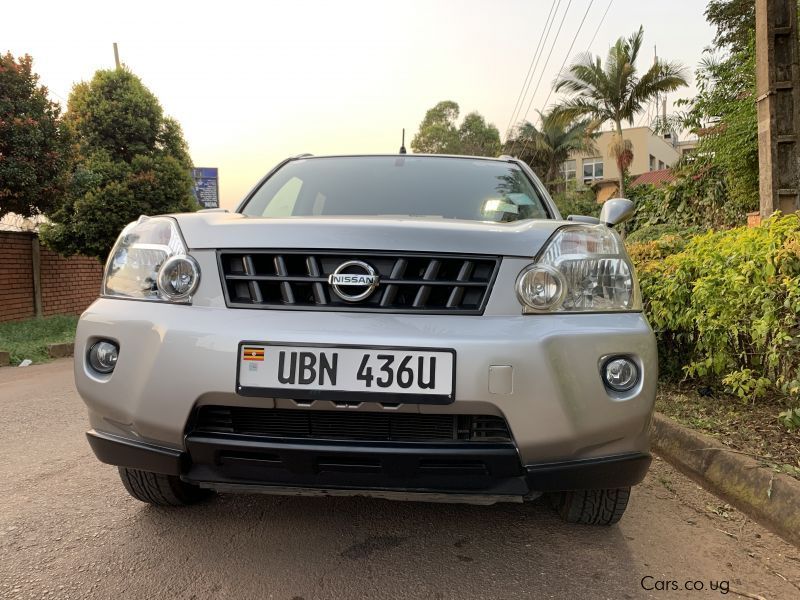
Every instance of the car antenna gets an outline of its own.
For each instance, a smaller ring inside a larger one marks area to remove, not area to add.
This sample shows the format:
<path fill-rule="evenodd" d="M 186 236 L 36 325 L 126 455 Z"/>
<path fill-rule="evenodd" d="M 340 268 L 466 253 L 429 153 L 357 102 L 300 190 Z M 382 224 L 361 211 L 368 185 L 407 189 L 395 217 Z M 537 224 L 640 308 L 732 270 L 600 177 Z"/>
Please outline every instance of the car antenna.
<path fill-rule="evenodd" d="M 401 154 L 407 154 L 407 151 L 404 144 L 405 130 L 403 127 L 402 132 L 402 137 L 401 146 L 399 152 Z"/>

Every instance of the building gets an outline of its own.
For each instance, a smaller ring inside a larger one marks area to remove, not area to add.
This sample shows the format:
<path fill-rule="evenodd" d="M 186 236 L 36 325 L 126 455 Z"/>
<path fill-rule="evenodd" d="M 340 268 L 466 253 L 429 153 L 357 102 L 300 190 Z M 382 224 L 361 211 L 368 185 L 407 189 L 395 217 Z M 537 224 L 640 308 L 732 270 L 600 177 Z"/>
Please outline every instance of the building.
<path fill-rule="evenodd" d="M 595 190 L 598 202 L 603 202 L 617 194 L 619 172 L 611 148 L 615 135 L 613 131 L 604 131 L 599 133 L 595 139 L 595 150 L 591 153 L 573 153 L 562 165 L 562 176 L 567 182 L 575 181 L 578 186 L 587 186 Z M 636 127 L 623 130 L 623 137 L 632 144 L 633 158 L 628 174 L 634 177 L 648 172 L 668 169 L 680 158 L 679 143 L 675 134 L 663 137 L 654 133 L 649 127 Z"/>
<path fill-rule="evenodd" d="M 693 151 L 698 145 L 700 139 L 696 138 L 690 138 L 685 140 L 681 140 L 677 142 L 676 147 L 681 156 Z"/>

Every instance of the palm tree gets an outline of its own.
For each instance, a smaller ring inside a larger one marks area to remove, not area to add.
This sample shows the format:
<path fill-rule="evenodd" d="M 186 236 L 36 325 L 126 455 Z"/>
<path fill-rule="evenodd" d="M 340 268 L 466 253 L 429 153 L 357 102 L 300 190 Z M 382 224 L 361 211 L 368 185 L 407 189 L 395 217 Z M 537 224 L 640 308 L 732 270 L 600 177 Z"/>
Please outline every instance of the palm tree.
<path fill-rule="evenodd" d="M 589 120 L 585 119 L 567 123 L 554 110 L 544 113 L 538 111 L 540 124 L 539 128 L 527 121 L 520 124 L 516 129 L 513 141 L 514 145 L 521 147 L 519 158 L 529 164 L 543 179 L 548 189 L 551 193 L 560 187 L 562 178 L 560 172 L 561 166 L 573 152 L 584 153 L 593 153 L 595 148 Z"/>
<path fill-rule="evenodd" d="M 644 106 L 657 95 L 675 90 L 687 84 L 685 67 L 681 63 L 658 60 L 640 77 L 637 71 L 636 62 L 643 42 L 643 27 L 628 38 L 620 37 L 610 49 L 604 66 L 600 58 L 586 52 L 577 57 L 566 73 L 560 74 L 555 86 L 555 92 L 566 92 L 569 96 L 556 110 L 566 122 L 588 117 L 591 121 L 591 127 L 596 128 L 609 121 L 614 124 L 617 136 L 612 148 L 620 172 L 619 181 L 620 196 L 624 196 L 624 178 L 633 156 L 630 143 L 623 139 L 622 122 L 633 125 L 634 117 L 643 110 Z"/>

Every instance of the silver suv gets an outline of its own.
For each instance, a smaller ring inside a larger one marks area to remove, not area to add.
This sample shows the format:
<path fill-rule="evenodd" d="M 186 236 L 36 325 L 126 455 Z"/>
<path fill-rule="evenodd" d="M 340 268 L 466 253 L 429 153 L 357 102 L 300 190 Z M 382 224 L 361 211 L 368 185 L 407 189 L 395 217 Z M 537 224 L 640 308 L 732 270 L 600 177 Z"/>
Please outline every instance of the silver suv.
<path fill-rule="evenodd" d="M 137 500 L 175 506 L 200 500 L 214 491 L 325 495 L 356 495 L 488 504 L 500 501 L 523 502 L 548 493 L 562 517 L 571 522 L 612 524 L 623 515 L 632 485 L 641 481 L 649 465 L 649 427 L 658 372 L 654 336 L 643 313 L 633 266 L 613 225 L 630 215 L 630 202 L 609 200 L 600 219 L 562 217 L 528 165 L 515 159 L 409 155 L 301 157 L 283 161 L 264 178 L 233 213 L 217 210 L 140 219 L 124 228 L 107 262 L 101 297 L 81 317 L 76 338 L 75 378 L 90 417 L 89 441 L 99 460 L 118 466 L 124 486 Z"/>

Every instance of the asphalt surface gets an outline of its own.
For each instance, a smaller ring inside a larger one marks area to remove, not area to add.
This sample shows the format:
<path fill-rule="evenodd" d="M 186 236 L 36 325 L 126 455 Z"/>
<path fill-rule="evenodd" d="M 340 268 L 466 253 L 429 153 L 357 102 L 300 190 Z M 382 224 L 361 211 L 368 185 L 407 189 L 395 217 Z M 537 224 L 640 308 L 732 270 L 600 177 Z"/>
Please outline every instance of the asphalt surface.
<path fill-rule="evenodd" d="M 563 525 L 545 504 L 478 506 L 408 503 L 360 498 L 301 498 L 258 495 L 224 495 L 198 507 L 166 510 L 147 506 L 127 497 L 114 468 L 96 462 L 84 438 L 85 414 L 73 385 L 70 359 L 44 365 L 0 370 L 0 598 L 211 598 L 298 599 L 466 598 L 713 598 L 722 596 L 779 599 L 800 598 L 800 553 L 657 460 L 645 482 L 635 489 L 628 511 L 619 526 L 600 528 Z"/>

